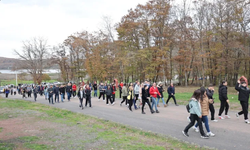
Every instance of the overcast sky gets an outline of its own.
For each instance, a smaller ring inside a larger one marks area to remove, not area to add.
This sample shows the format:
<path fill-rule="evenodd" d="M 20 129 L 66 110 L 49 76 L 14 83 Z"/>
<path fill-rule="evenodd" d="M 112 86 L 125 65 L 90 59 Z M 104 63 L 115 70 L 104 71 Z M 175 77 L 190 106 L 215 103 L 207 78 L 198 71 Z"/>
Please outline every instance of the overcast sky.
<path fill-rule="evenodd" d="M 13 52 L 14 49 L 21 50 L 22 42 L 23 41 L 31 39 L 33 37 L 43 37 L 49 40 L 48 41 L 49 45 L 56 45 L 63 42 L 68 36 L 76 32 L 79 32 L 85 30 L 92 32 L 97 30 L 101 28 L 102 16 L 110 16 L 113 20 L 114 23 L 119 22 L 122 16 L 127 14 L 127 11 L 131 8 L 135 8 L 137 4 L 144 4 L 149 0 L 1 0 L 0 3 L 0 57 L 5 57 L 18 58 Z"/>

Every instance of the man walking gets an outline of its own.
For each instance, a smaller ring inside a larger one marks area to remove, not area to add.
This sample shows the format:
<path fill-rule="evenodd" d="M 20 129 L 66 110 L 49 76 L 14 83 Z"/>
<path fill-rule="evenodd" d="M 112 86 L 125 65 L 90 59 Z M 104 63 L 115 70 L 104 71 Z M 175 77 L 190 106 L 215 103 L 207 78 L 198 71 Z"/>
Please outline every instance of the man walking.
<path fill-rule="evenodd" d="M 53 102 L 53 85 L 50 85 L 50 88 L 48 89 L 49 97 L 49 103 L 55 104 Z"/>
<path fill-rule="evenodd" d="M 33 91 L 34 99 L 36 102 L 38 90 L 37 86 L 34 86 Z"/>
<path fill-rule="evenodd" d="M 67 95 L 68 101 L 70 101 L 72 90 L 71 82 L 70 84 L 69 82 L 66 88 Z"/>
<path fill-rule="evenodd" d="M 179 106 L 176 101 L 175 94 L 175 88 L 172 82 L 168 89 L 168 95 L 169 93 L 168 99 L 166 103 L 167 106 L 169 101 L 171 99 L 172 97 L 176 106 Z"/>
<path fill-rule="evenodd" d="M 221 102 L 219 113 L 219 119 L 224 119 L 224 117 L 221 116 L 225 108 L 225 118 L 226 118 L 230 119 L 231 118 L 228 114 L 229 106 L 229 100 L 227 94 L 227 81 L 223 81 L 219 88 L 219 98 Z"/>
<path fill-rule="evenodd" d="M 97 82 L 95 81 L 93 85 L 94 93 L 94 97 L 97 97 Z"/>
<path fill-rule="evenodd" d="M 99 89 L 100 95 L 98 99 L 99 101 L 102 95 L 103 97 L 103 101 L 105 101 L 105 94 L 104 96 L 105 92 L 105 88 L 102 82 L 100 86 L 99 87 Z"/>
<path fill-rule="evenodd" d="M 214 92 L 214 88 L 212 84 L 210 85 L 209 86 L 206 91 L 206 95 L 208 96 L 208 99 L 213 99 L 214 100 L 213 96 Z M 211 113 L 211 120 L 215 122 L 218 122 L 218 120 L 216 120 L 214 116 L 215 114 L 214 104 L 213 106 L 214 103 L 215 102 L 209 104 L 209 109 Z"/>
<path fill-rule="evenodd" d="M 54 89 L 55 99 L 55 104 L 57 99 L 59 104 L 59 88 L 57 84 L 56 85 Z"/>
<path fill-rule="evenodd" d="M 243 114 L 244 114 L 245 123 L 250 124 L 249 120 L 248 119 L 248 115 L 249 101 L 249 97 L 250 91 L 245 81 L 240 82 L 240 80 L 238 80 L 237 85 L 236 83 L 235 89 L 239 92 L 238 99 L 239 100 L 242 107 L 242 111 L 241 111 L 236 114 L 236 117 L 238 117 Z"/>

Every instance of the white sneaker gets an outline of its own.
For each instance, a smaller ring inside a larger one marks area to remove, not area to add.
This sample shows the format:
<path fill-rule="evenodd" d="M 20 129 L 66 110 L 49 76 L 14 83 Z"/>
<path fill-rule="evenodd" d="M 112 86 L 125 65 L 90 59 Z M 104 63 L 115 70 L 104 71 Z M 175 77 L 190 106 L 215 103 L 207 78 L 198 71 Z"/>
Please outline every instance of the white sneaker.
<path fill-rule="evenodd" d="M 191 128 L 193 128 L 195 132 L 199 132 L 199 129 L 194 126 Z"/>
<path fill-rule="evenodd" d="M 224 118 L 221 116 L 219 116 L 219 119 L 223 120 Z"/>
<path fill-rule="evenodd" d="M 236 112 L 236 117 L 239 118 L 239 114 L 237 113 Z"/>
<path fill-rule="evenodd" d="M 245 120 L 245 123 L 250 124 L 250 122 L 247 120 Z"/>
<path fill-rule="evenodd" d="M 100 101 L 100 99 L 97 100 Z"/>
<path fill-rule="evenodd" d="M 112 107 L 114 104 L 116 103 L 112 103 Z"/>
<path fill-rule="evenodd" d="M 218 122 L 218 120 L 211 120 L 214 122 Z"/>
<path fill-rule="evenodd" d="M 216 135 L 211 132 L 208 132 L 207 135 L 208 136 L 214 137 Z"/>
<path fill-rule="evenodd" d="M 225 118 L 229 119 L 232 118 L 228 115 L 226 115 Z"/>
<path fill-rule="evenodd" d="M 107 105 L 109 105 L 108 103 Z"/>

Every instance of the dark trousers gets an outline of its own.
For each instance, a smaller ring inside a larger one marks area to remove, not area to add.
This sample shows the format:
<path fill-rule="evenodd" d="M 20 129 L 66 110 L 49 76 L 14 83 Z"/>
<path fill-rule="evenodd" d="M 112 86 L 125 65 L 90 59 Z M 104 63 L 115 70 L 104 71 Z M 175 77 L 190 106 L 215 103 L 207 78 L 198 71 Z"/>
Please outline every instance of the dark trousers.
<path fill-rule="evenodd" d="M 8 98 L 8 94 L 10 93 L 6 93 L 6 98 Z"/>
<path fill-rule="evenodd" d="M 142 99 L 142 112 L 144 112 L 144 107 L 146 103 L 147 103 L 149 107 L 151 112 L 152 112 L 152 108 L 150 103 L 149 100 L 150 99 Z"/>
<path fill-rule="evenodd" d="M 240 103 L 242 107 L 242 112 L 241 110 L 238 114 L 240 115 L 244 114 L 244 119 L 247 120 L 248 120 L 248 113 L 249 103 L 248 102 L 240 101 Z"/>
<path fill-rule="evenodd" d="M 100 92 L 99 100 L 101 97 L 102 96 L 103 96 L 103 100 L 105 100 L 105 97 L 104 92 Z"/>
<path fill-rule="evenodd" d="M 169 95 L 166 103 L 167 105 L 169 101 L 172 97 L 173 99 L 175 104 L 177 104 L 176 101 L 176 99 L 174 95 Z"/>
<path fill-rule="evenodd" d="M 87 97 L 86 95 L 86 101 L 85 106 L 86 108 L 88 103 L 89 103 L 89 107 L 93 107 L 91 105 L 91 96 L 89 94 Z"/>
<path fill-rule="evenodd" d="M 49 103 L 52 103 L 53 105 L 53 95 L 49 94 Z"/>
<path fill-rule="evenodd" d="M 123 96 L 123 102 L 122 100 L 121 105 L 124 101 L 127 106 L 128 101 L 127 103 L 127 96 Z"/>
<path fill-rule="evenodd" d="M 229 104 L 225 101 L 221 101 L 220 109 L 219 112 L 219 116 L 221 116 L 225 108 L 225 115 L 229 114 L 228 113 L 229 108 Z"/>
<path fill-rule="evenodd" d="M 211 113 L 211 120 L 215 120 L 214 115 L 215 115 L 215 111 L 214 106 L 213 104 L 209 104 L 209 108 Z"/>
<path fill-rule="evenodd" d="M 203 137 L 205 134 L 204 132 L 202 123 L 201 118 L 200 118 L 195 114 L 190 114 L 190 117 L 189 117 L 191 121 L 186 127 L 184 130 L 185 133 L 188 133 L 188 131 L 193 125 L 194 127 L 195 121 L 197 121 L 199 127 L 200 133 Z"/>
<path fill-rule="evenodd" d="M 121 99 L 122 91 L 123 90 L 120 90 L 119 92 L 119 96 Z"/>
<path fill-rule="evenodd" d="M 31 91 L 28 91 L 28 97 L 31 97 Z"/>
<path fill-rule="evenodd" d="M 57 99 L 59 104 L 59 94 L 55 94 L 55 103 Z"/>
<path fill-rule="evenodd" d="M 80 102 L 80 108 L 81 106 L 83 110 L 83 103 L 82 105 L 83 101 L 83 98 L 79 98 Z"/>
<path fill-rule="evenodd" d="M 77 96 L 76 95 L 76 91 L 73 91 L 73 97 Z"/>
<path fill-rule="evenodd" d="M 115 94 L 112 94 L 112 97 L 114 103 L 115 101 Z"/>
<path fill-rule="evenodd" d="M 106 104 L 109 104 L 109 100 L 112 105 L 113 102 L 111 98 L 111 95 L 107 95 L 106 98 Z"/>
<path fill-rule="evenodd" d="M 133 111 L 132 110 L 132 108 L 131 108 L 133 104 L 133 99 L 129 99 L 131 100 L 128 100 L 129 106 L 129 110 Z"/>
<path fill-rule="evenodd" d="M 37 93 L 34 93 L 34 99 L 36 102 L 37 97 Z"/>

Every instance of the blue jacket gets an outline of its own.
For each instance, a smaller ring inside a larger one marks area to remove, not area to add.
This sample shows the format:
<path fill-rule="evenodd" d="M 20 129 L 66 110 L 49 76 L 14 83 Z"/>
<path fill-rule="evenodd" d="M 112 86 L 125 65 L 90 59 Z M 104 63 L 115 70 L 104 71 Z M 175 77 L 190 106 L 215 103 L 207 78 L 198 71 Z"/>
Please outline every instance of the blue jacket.
<path fill-rule="evenodd" d="M 171 95 L 172 93 L 175 94 L 175 87 L 171 87 L 171 85 L 168 89 L 168 94 Z"/>

